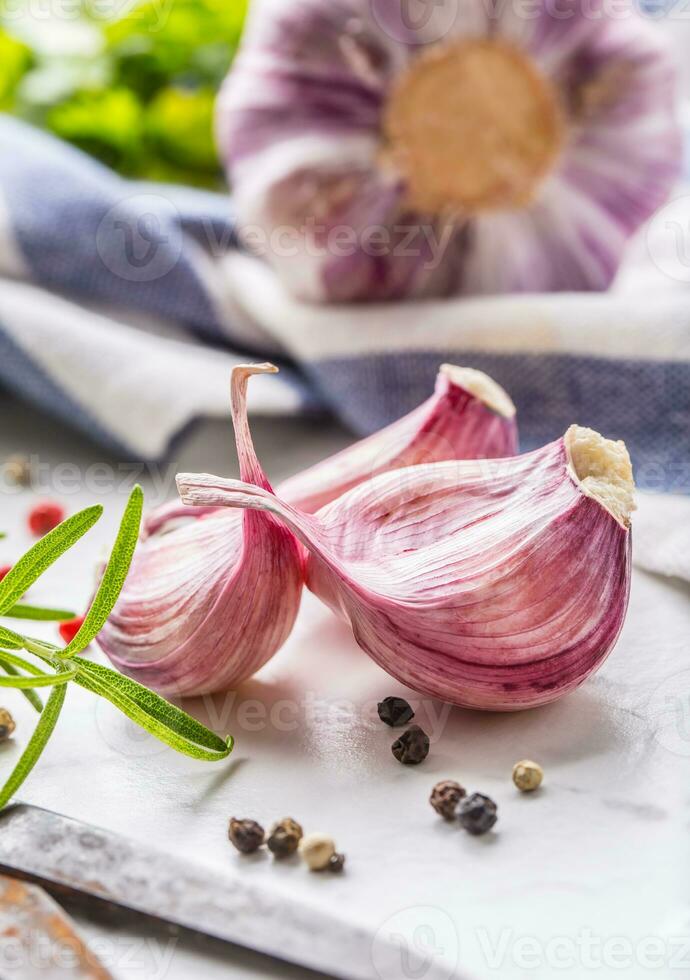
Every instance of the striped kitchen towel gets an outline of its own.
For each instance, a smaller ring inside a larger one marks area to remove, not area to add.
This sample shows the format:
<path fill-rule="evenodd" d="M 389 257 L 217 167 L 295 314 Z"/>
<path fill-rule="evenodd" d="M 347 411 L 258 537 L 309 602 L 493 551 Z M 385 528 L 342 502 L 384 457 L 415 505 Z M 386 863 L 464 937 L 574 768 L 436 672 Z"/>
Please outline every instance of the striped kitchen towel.
<path fill-rule="evenodd" d="M 606 294 L 566 294 L 432 301 L 373 306 L 311 307 L 291 299 L 262 262 L 239 251 L 229 197 L 204 192 L 127 182 L 74 149 L 11 118 L 0 115 L 0 383 L 129 458 L 160 459 L 175 436 L 197 417 L 227 415 L 229 367 L 248 358 L 270 358 L 284 367 L 278 378 L 260 378 L 252 390 L 254 412 L 281 414 L 328 410 L 359 433 L 370 432 L 415 406 L 429 394 L 438 365 L 445 360 L 486 369 L 509 390 L 518 406 L 524 449 L 555 438 L 574 420 L 629 443 L 640 485 L 659 490 L 690 491 L 690 197 L 683 194 L 659 214 L 635 244 L 614 289 Z"/>

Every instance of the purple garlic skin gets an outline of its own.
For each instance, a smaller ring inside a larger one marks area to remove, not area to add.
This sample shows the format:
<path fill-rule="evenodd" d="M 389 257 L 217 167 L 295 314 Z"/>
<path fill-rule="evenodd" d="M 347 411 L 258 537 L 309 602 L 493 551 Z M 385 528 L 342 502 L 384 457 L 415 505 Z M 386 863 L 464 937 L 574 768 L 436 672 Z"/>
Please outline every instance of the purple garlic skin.
<path fill-rule="evenodd" d="M 121 597 L 98 639 L 101 648 L 123 673 L 167 695 L 199 695 L 235 686 L 258 670 L 288 638 L 298 612 L 303 584 L 303 557 L 294 536 L 271 516 L 246 513 L 241 520 L 228 520 L 216 513 L 166 532 L 165 521 L 157 534 L 148 527 L 148 537 L 140 544 Z M 270 365 L 236 368 L 233 372 L 233 414 L 242 476 L 269 492 L 270 486 L 255 457 L 246 419 L 246 387 L 250 375 L 276 370 Z"/>
<path fill-rule="evenodd" d="M 249 512 L 243 515 L 223 507 L 187 507 L 178 502 L 158 508 L 145 519 L 140 545 L 121 598 L 98 639 L 103 650 L 121 671 L 166 694 L 202 694 L 235 686 L 256 672 L 285 642 L 294 624 L 302 589 L 302 548 L 282 523 L 269 516 Z M 378 433 L 283 483 L 278 492 L 304 511 L 315 511 L 351 487 L 380 472 L 438 459 L 477 458 L 511 455 L 517 451 L 518 437 L 514 406 L 502 388 L 481 372 L 445 364 L 439 371 L 433 395 L 411 413 Z M 238 368 L 233 376 L 233 415 L 243 478 L 269 490 L 270 486 L 254 455 L 246 418 L 245 389 L 249 375 L 269 368 Z"/>
<path fill-rule="evenodd" d="M 573 426 L 563 438 L 537 451 L 512 459 L 431 463 L 385 474 L 361 484 L 314 515 L 305 515 L 268 492 L 214 476 L 178 476 L 181 495 L 187 502 L 264 510 L 281 518 L 309 551 L 306 574 L 307 586 L 349 624 L 358 643 L 385 671 L 414 690 L 461 706 L 507 712 L 546 704 L 575 689 L 602 664 L 615 645 L 624 622 L 630 590 L 631 552 L 630 514 L 634 508 L 632 470 L 625 445 L 607 440 L 590 430 Z"/>
<path fill-rule="evenodd" d="M 421 463 L 450 459 L 489 459 L 515 455 L 518 450 L 518 435 L 515 407 L 505 391 L 488 376 L 476 370 L 444 364 L 439 370 L 433 395 L 411 413 L 380 431 L 282 483 L 276 491 L 280 497 L 302 511 L 313 513 L 365 480 L 382 473 Z"/>
<path fill-rule="evenodd" d="M 303 511 L 313 513 L 361 482 L 383 472 L 421 463 L 452 459 L 486 459 L 513 456 L 518 452 L 519 440 L 515 406 L 503 388 L 487 375 L 474 369 L 444 363 L 439 369 L 433 394 L 412 412 L 379 431 L 281 483 L 276 492 L 284 500 Z M 158 508 L 145 518 L 142 533 L 143 539 L 167 531 L 179 521 L 196 520 L 214 513 L 236 521 L 239 517 L 224 507 L 186 507 L 176 501 Z"/>
<path fill-rule="evenodd" d="M 243 43 L 217 104 L 217 133 L 247 243 L 272 264 L 287 287 L 297 296 L 316 302 L 378 301 L 445 296 L 605 289 L 613 280 L 630 236 L 666 200 L 681 171 L 682 143 L 677 116 L 678 86 L 675 62 L 659 29 L 629 9 L 623 17 L 611 15 L 604 0 L 561 0 L 557 16 L 550 0 L 540 0 L 522 17 L 512 4 L 435 3 L 412 25 L 392 0 L 256 0 Z M 396 94 L 423 60 L 451 51 L 463 59 L 470 44 L 482 64 L 460 66 L 458 105 L 443 105 L 418 87 L 420 111 L 402 126 L 396 124 Z M 402 137 L 435 113 L 437 131 L 449 137 L 426 161 Z M 529 157 L 548 108 L 554 120 L 541 156 Z M 496 175 L 488 193 L 471 198 L 476 176 L 491 171 Z M 462 196 L 453 185 L 453 172 L 467 165 Z M 490 77 L 497 93 L 494 103 L 482 89 L 481 78 Z M 450 179 L 434 182 L 434 173 Z"/>

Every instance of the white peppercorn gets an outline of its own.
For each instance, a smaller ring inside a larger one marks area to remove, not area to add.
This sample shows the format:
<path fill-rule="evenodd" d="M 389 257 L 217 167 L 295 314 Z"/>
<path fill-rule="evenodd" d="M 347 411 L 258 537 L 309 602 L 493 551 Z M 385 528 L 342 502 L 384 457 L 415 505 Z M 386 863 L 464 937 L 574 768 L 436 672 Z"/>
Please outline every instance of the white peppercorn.
<path fill-rule="evenodd" d="M 523 792 L 532 792 L 539 788 L 543 780 L 544 773 L 540 765 L 532 760 L 523 760 L 515 764 L 512 775 L 513 781 L 516 787 Z"/>
<path fill-rule="evenodd" d="M 318 871 L 326 869 L 329 865 L 332 858 L 336 853 L 334 841 L 325 834 L 313 833 L 302 838 L 299 844 L 299 852 L 311 871 Z"/>

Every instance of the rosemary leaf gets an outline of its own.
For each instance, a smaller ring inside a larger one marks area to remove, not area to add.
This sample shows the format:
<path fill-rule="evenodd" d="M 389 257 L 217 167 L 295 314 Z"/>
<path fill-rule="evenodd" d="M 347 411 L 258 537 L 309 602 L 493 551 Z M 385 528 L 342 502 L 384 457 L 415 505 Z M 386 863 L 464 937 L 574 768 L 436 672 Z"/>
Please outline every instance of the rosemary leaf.
<path fill-rule="evenodd" d="M 32 707 L 40 714 L 43 708 L 43 702 L 37 693 L 32 689 L 20 689 L 20 691 Z M 2 658 L 2 652 L 0 652 L 0 669 L 3 669 L 8 675 L 16 676 L 20 673 L 15 666 Z"/>
<path fill-rule="evenodd" d="M 81 628 L 72 642 L 64 649 L 44 640 L 24 635 L 0 625 L 0 672 L 0 688 L 17 688 L 40 714 L 36 728 L 23 754 L 0 793 L 0 809 L 9 802 L 32 770 L 52 733 L 63 705 L 69 681 L 108 700 L 138 725 L 174 749 L 195 759 L 217 761 L 226 758 L 233 749 L 232 737 L 225 741 L 183 711 L 139 684 L 111 669 L 77 656 L 100 631 L 116 602 L 128 573 L 138 537 L 143 501 L 141 488 L 135 487 L 129 499 L 111 557 L 94 600 Z M 30 606 L 19 601 L 33 582 L 99 520 L 102 507 L 91 507 L 68 519 L 34 545 L 0 583 L 0 614 L 16 619 L 57 620 L 74 617 L 66 611 Z M 45 672 L 13 652 L 24 649 L 52 670 Z M 53 686 L 45 706 L 33 688 Z"/>
<path fill-rule="evenodd" d="M 31 676 L 25 677 L 20 674 L 6 678 L 0 677 L 0 687 L 10 687 L 24 689 L 51 686 L 69 681 L 76 675 L 76 669 L 69 666 L 65 667 L 61 662 L 52 661 L 51 665 L 54 669 L 54 673 L 50 674 L 45 673 L 23 658 L 3 650 L 0 655 L 3 661 L 26 672 Z"/>
<path fill-rule="evenodd" d="M 61 684 L 53 689 L 42 711 L 33 734 L 16 766 L 0 791 L 0 809 L 7 805 L 28 776 L 38 760 L 54 729 L 64 702 L 67 688 L 67 684 Z"/>
<path fill-rule="evenodd" d="M 20 559 L 16 563 L 0 583 L 0 615 L 6 615 L 8 610 L 12 608 L 43 573 L 47 569 L 96 523 L 102 515 L 103 508 L 98 505 L 88 508 L 69 518 L 42 538 Z"/>
<path fill-rule="evenodd" d="M 62 671 L 57 671 L 53 674 L 38 673 L 27 676 L 18 673 L 5 677 L 0 675 L 0 688 L 11 688 L 24 690 L 45 687 L 52 687 L 67 683 L 75 677 L 76 671 L 69 669 Z"/>
<path fill-rule="evenodd" d="M 133 721 L 163 742 L 176 750 L 193 758 L 214 761 L 226 758 L 233 749 L 233 738 L 224 740 L 183 711 L 148 689 L 110 669 L 76 656 L 75 660 L 80 670 L 74 682 L 108 700 Z"/>
<path fill-rule="evenodd" d="M 16 633 L 1 626 L 0 627 L 0 645 L 5 648 L 18 650 L 24 647 L 23 637 Z"/>
<path fill-rule="evenodd" d="M 25 620 L 56 622 L 68 621 L 74 619 L 76 615 L 74 612 L 64 610 L 33 606 L 25 604 L 16 604 L 6 611 L 3 615 L 10 618 Z"/>
<path fill-rule="evenodd" d="M 46 641 L 23 635 L 17 633 L 4 627 L 0 626 L 0 646 L 10 649 L 24 649 L 43 659 L 52 665 L 56 655 L 60 653 L 60 648 Z"/>
<path fill-rule="evenodd" d="M 123 515 L 118 534 L 107 566 L 95 597 L 80 629 L 74 638 L 62 652 L 62 656 L 68 658 L 83 651 L 101 630 L 117 601 L 127 576 L 138 539 L 143 505 L 143 490 L 137 485 L 133 489 Z"/>
<path fill-rule="evenodd" d="M 39 640 L 32 637 L 22 636 L 24 649 L 47 662 L 47 663 L 52 664 L 56 655 L 60 654 L 60 648 L 45 641 Z"/>

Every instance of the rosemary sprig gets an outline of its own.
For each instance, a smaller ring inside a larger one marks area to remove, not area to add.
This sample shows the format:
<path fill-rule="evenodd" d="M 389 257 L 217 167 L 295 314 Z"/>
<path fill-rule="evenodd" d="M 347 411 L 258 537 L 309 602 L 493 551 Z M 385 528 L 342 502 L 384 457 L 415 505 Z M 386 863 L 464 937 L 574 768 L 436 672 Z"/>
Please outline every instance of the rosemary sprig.
<path fill-rule="evenodd" d="M 18 619 L 53 622 L 58 621 L 67 621 L 75 618 L 75 613 L 71 611 L 32 606 L 25 604 L 15 604 L 5 615 Z"/>
<path fill-rule="evenodd" d="M 137 485 L 131 493 L 107 567 L 81 628 L 67 647 L 63 648 L 0 625 L 0 688 L 14 688 L 20 691 L 40 714 L 35 730 L 20 759 L 0 791 L 0 809 L 9 803 L 35 765 L 53 732 L 64 703 L 68 685 L 72 682 L 109 701 L 138 725 L 178 752 L 199 760 L 216 761 L 226 758 L 233 749 L 233 738 L 223 739 L 180 709 L 141 685 L 111 669 L 78 656 L 99 633 L 115 605 L 128 574 L 138 537 L 143 505 L 143 492 Z M 102 514 L 102 507 L 89 507 L 68 519 L 35 544 L 13 567 L 0 584 L 0 616 L 15 620 L 56 621 L 74 618 L 70 611 L 32 606 L 19 602 L 29 587 L 97 522 Z M 44 706 L 36 690 L 41 687 L 52 688 Z M 22 651 L 39 662 L 39 666 L 16 651 Z"/>

